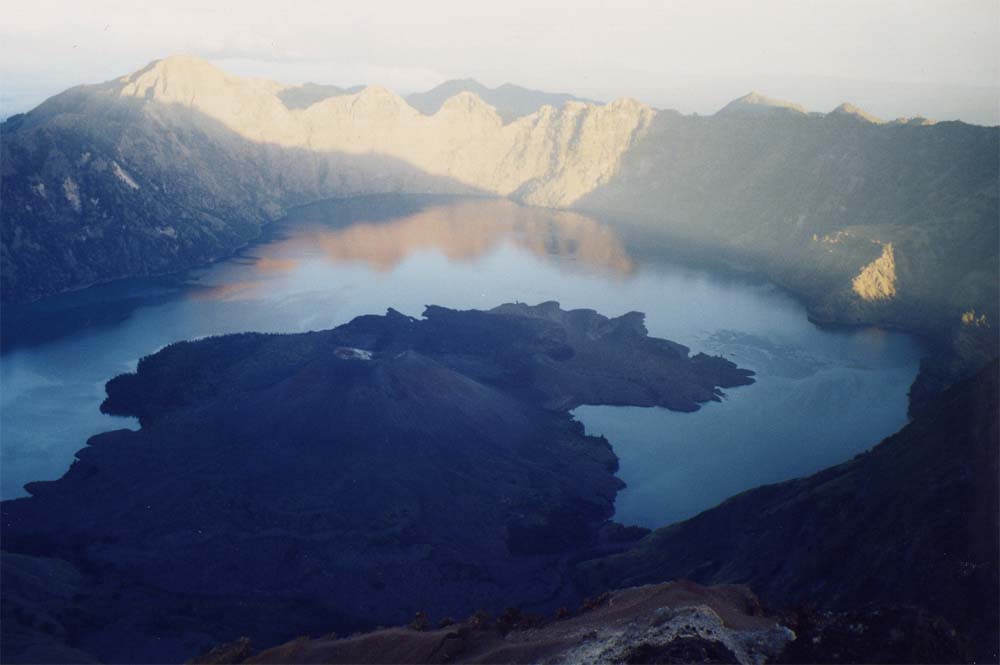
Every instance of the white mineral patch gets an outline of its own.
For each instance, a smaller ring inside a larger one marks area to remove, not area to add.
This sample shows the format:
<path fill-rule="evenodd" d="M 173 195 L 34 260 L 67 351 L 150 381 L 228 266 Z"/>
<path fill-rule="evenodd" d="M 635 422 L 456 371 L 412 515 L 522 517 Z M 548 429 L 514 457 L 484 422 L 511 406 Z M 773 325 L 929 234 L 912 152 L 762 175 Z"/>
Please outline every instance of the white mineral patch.
<path fill-rule="evenodd" d="M 678 638 L 693 638 L 720 642 L 735 655 L 739 665 L 762 665 L 781 652 L 785 645 L 796 638 L 795 633 L 786 627 L 776 624 L 772 628 L 739 630 L 727 627 L 717 613 L 706 604 L 679 608 L 664 607 L 657 611 L 657 620 L 650 622 L 637 621 L 623 624 L 610 625 L 594 634 L 574 649 L 559 655 L 555 662 L 562 664 L 578 664 L 596 665 L 612 662 L 623 662 L 628 651 L 638 643 L 653 646 L 665 645 Z"/>
<path fill-rule="evenodd" d="M 363 360 L 368 361 L 372 359 L 372 353 L 366 350 L 349 347 L 338 347 L 334 350 L 334 354 L 337 358 L 345 360 Z"/>
<path fill-rule="evenodd" d="M 112 168 L 115 175 L 125 184 L 131 188 L 138 190 L 139 186 L 135 181 L 118 163 L 113 161 L 112 164 Z"/>
<path fill-rule="evenodd" d="M 63 191 L 66 198 L 75 211 L 79 213 L 81 210 L 81 201 L 79 193 L 79 186 L 72 178 L 67 176 L 62 183 Z"/>

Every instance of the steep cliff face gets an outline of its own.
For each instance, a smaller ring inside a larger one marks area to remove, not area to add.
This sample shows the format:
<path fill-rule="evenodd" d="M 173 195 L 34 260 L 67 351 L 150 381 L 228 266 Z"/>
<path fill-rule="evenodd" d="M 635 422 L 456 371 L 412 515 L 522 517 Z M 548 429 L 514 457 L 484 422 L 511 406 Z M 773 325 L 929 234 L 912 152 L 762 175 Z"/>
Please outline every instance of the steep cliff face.
<path fill-rule="evenodd" d="M 892 244 L 888 243 L 883 248 L 882 254 L 876 259 L 862 269 L 858 275 L 852 280 L 852 290 L 864 300 L 869 301 L 891 299 L 896 295 L 896 276 L 895 261 Z"/>
<path fill-rule="evenodd" d="M 199 59 L 175 55 L 110 85 L 111 94 L 189 108 L 216 120 L 236 134 L 251 141 L 323 153 L 376 154 L 402 160 L 427 174 L 449 178 L 484 192 L 506 197 L 527 186 L 526 200 L 542 206 L 569 206 L 585 193 L 610 180 L 621 156 L 651 119 L 653 110 L 629 99 L 604 106 L 572 101 L 559 110 L 548 105 L 505 126 L 494 108 L 469 91 L 447 98 L 431 116 L 422 114 L 388 89 L 370 85 L 356 94 L 334 95 L 300 110 L 288 108 L 279 97 L 280 87 L 272 82 L 243 79 L 229 75 Z"/>
<path fill-rule="evenodd" d="M 466 92 L 447 100 L 435 114 L 427 117 L 385 88 L 369 87 L 355 93 L 327 97 L 303 108 L 285 101 L 289 89 L 274 82 L 234 77 L 200 59 L 178 55 L 106 84 L 74 88 L 3 124 L 3 193 L 3 300 L 27 300 L 117 277 L 177 270 L 227 253 L 256 236 L 261 225 L 290 205 L 323 198 L 365 193 L 404 192 L 481 193 L 513 197 L 542 206 L 570 206 L 584 194 L 610 180 L 623 154 L 649 124 L 654 111 L 629 99 L 604 106 L 574 102 L 560 109 L 549 107 L 505 125 L 493 108 Z"/>
<path fill-rule="evenodd" d="M 851 461 L 806 478 L 747 491 L 690 520 L 655 531 L 629 552 L 584 563 L 579 578 L 588 591 L 681 578 L 707 583 L 747 583 L 765 602 L 777 605 L 803 603 L 829 609 L 851 609 L 871 603 L 911 604 L 944 616 L 972 639 L 982 663 L 996 661 L 998 613 L 998 459 L 998 364 L 992 363 L 972 378 L 948 390 L 903 430 Z"/>

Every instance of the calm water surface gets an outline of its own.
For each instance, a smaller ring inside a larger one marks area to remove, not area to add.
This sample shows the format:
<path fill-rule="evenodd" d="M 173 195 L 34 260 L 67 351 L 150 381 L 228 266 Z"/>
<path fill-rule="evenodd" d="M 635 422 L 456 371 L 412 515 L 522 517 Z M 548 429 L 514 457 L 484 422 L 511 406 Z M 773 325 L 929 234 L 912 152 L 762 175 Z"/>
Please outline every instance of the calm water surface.
<path fill-rule="evenodd" d="M 526 208 L 504 201 L 381 196 L 302 207 L 275 228 L 270 238 L 233 259 L 175 278 L 132 280 L 62 296 L 28 308 L 6 308 L 3 323 L 4 349 L 0 366 L 0 486 L 4 499 L 24 495 L 23 483 L 60 477 L 89 436 L 108 429 L 137 426 L 133 420 L 100 415 L 104 382 L 116 374 L 133 370 L 138 359 L 173 341 L 238 331 L 298 332 L 333 327 L 361 314 L 384 312 L 388 306 L 418 317 L 427 303 L 460 308 L 488 308 L 504 302 L 558 300 L 565 308 L 588 307 L 613 317 L 635 309 L 646 313 L 649 332 L 712 354 L 722 354 L 759 373 L 756 385 L 730 390 L 725 400 L 688 415 L 659 409 L 584 406 L 575 411 L 590 433 L 607 435 L 621 460 L 620 475 L 629 486 L 618 498 L 618 520 L 652 526 L 688 517 L 739 491 L 814 471 L 863 451 L 905 423 L 906 392 L 916 373 L 921 349 L 914 338 L 883 330 L 828 331 L 809 323 L 803 307 L 776 287 L 687 268 L 643 249 L 641 263 L 613 228 L 580 214 Z"/>

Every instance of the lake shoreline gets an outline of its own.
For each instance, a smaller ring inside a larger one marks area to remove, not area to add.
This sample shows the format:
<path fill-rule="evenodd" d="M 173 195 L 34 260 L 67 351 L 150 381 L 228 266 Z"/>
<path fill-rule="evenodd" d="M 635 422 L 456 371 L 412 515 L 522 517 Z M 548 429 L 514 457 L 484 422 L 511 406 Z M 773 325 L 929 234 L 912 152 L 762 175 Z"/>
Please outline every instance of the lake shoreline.
<path fill-rule="evenodd" d="M 32 307 L 50 318 L 21 322 L 23 345 L 9 332 L 18 326 L 14 316 L 4 316 L 6 406 L 3 421 L 8 449 L 24 457 L 37 447 L 40 456 L 56 444 L 67 465 L 87 437 L 116 426 L 98 419 L 101 398 L 92 391 L 118 373 L 135 368 L 135 360 L 175 341 L 243 331 L 290 332 L 325 329 L 389 306 L 419 318 L 426 302 L 445 302 L 449 307 L 481 309 L 514 299 L 533 303 L 557 299 L 570 308 L 592 308 L 618 316 L 637 309 L 651 313 L 645 322 L 655 336 L 679 340 L 695 352 L 729 353 L 725 340 L 708 347 L 700 329 L 753 332 L 765 336 L 787 330 L 794 349 L 769 349 L 750 339 L 747 359 L 763 363 L 769 354 L 794 355 L 807 375 L 815 362 L 839 364 L 850 360 L 845 354 L 861 353 L 879 367 L 885 362 L 910 363 L 911 341 L 888 333 L 900 351 L 874 349 L 861 330 L 828 333 L 810 323 L 801 302 L 773 282 L 739 275 L 734 280 L 702 267 L 688 268 L 674 257 L 637 252 L 618 237 L 617 229 L 576 214 L 522 206 L 505 200 L 433 195 L 426 196 L 358 197 L 321 203 L 267 227 L 267 233 L 251 246 L 209 267 L 170 278 L 137 278 Z M 5 486 L 13 488 L 31 480 L 52 479 L 66 467 L 25 477 L 14 474 L 17 464 L 6 458 Z M 54 333 L 43 345 L 30 343 L 40 328 Z M 40 378 L 53 387 L 42 392 Z"/>
<path fill-rule="evenodd" d="M 680 237 L 665 229 L 653 230 L 648 225 L 648 221 L 630 217 L 625 218 L 605 211 L 580 208 L 578 212 L 588 215 L 616 230 L 640 239 L 636 246 L 641 248 L 647 243 L 653 243 L 676 263 L 723 277 L 735 277 L 771 284 L 788 294 L 803 306 L 810 321 L 820 327 L 831 330 L 852 330 L 872 327 L 905 333 L 921 340 L 927 352 L 911 388 L 914 399 L 909 410 L 932 398 L 936 392 L 971 371 L 957 354 L 947 332 L 922 326 L 868 318 L 849 318 L 835 310 L 822 312 L 817 299 L 792 281 L 782 278 L 764 264 L 747 257 L 740 258 L 730 250 Z M 467 200 L 508 201 L 525 208 L 547 210 L 502 197 L 468 194 L 408 193 L 404 194 L 360 194 L 316 200 L 291 206 L 283 210 L 280 216 L 260 226 L 256 236 L 228 252 L 204 261 L 173 270 L 141 275 L 126 275 L 62 291 L 29 301 L 5 304 L 15 308 L 15 317 L 19 313 L 55 299 L 94 288 L 136 279 L 152 280 L 177 278 L 176 284 L 181 287 L 192 283 L 178 279 L 188 273 L 207 269 L 222 262 L 241 258 L 254 249 L 280 238 L 282 230 L 295 213 L 326 204 L 336 205 L 393 199 L 417 202 L 420 209 L 435 204 Z M 11 344 L 3 340 L 0 344 L 0 354 L 6 353 Z M 672 247 L 673 242 L 682 245 L 679 250 Z"/>

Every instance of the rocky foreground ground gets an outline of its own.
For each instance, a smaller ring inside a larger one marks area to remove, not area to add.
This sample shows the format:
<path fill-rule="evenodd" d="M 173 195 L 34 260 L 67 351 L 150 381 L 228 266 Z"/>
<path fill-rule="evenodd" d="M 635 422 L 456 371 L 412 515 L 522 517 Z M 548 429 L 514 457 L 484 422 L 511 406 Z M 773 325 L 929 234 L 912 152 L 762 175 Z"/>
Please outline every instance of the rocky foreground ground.
<path fill-rule="evenodd" d="M 872 663 L 961 662 L 970 657 L 968 647 L 949 624 L 912 608 L 872 608 L 865 611 L 847 613 L 796 611 L 779 613 L 764 609 L 750 590 L 740 586 L 705 587 L 691 582 L 672 582 L 614 591 L 588 600 L 574 613 L 564 610 L 549 618 L 508 610 L 496 618 L 482 612 L 461 622 L 431 627 L 422 615 L 406 626 L 342 638 L 333 635 L 312 639 L 305 637 L 258 652 L 248 637 L 217 647 L 192 662 L 204 665 L 243 663 L 545 663 L 553 665 L 732 663 L 755 665 L 763 663 Z"/>

